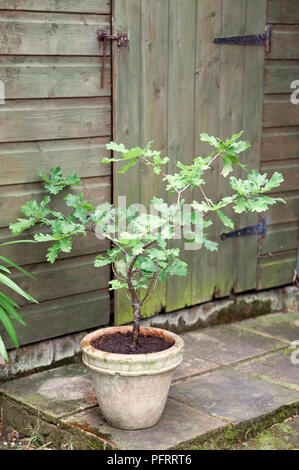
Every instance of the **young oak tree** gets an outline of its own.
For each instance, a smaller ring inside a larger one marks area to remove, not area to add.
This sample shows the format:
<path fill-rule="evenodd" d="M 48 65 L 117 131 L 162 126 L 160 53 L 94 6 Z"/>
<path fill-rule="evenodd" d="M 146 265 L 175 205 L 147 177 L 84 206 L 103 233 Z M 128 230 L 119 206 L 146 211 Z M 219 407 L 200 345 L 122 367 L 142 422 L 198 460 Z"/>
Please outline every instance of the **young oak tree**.
<path fill-rule="evenodd" d="M 284 201 L 280 198 L 269 197 L 265 194 L 283 183 L 283 176 L 276 172 L 270 177 L 255 170 L 248 172 L 245 166 L 240 163 L 239 154 L 250 147 L 250 143 L 240 140 L 242 132 L 225 141 L 201 133 L 201 140 L 209 143 L 213 148 L 212 153 L 207 157 L 197 156 L 190 166 L 177 162 L 177 173 L 167 174 L 162 169 L 169 161 L 169 157 L 161 157 L 161 153 L 151 149 L 152 141 L 144 148 L 126 149 L 124 145 L 112 142 L 105 147 L 120 155 L 118 158 L 106 158 L 102 161 L 108 164 L 112 162 L 123 164 L 118 173 L 123 174 L 140 161 L 150 167 L 156 175 L 161 175 L 167 191 L 175 194 L 175 203 L 170 205 L 167 201 L 153 197 L 152 206 L 156 209 L 155 213 L 139 214 L 134 206 L 127 209 L 106 203 L 96 207 L 83 200 L 83 194 L 76 195 L 72 193 L 65 194 L 64 200 L 69 209 L 67 214 L 62 212 L 55 207 L 55 196 L 68 187 L 82 184 L 80 179 L 75 173 L 65 178 L 60 168 L 52 168 L 49 177 L 41 172 L 40 176 L 45 182 L 46 195 L 40 203 L 35 200 L 27 202 L 20 210 L 27 218 L 20 218 L 9 227 L 16 236 L 37 224 L 48 227 L 46 233 L 39 233 L 34 236 L 36 242 L 52 242 L 45 258 L 53 264 L 61 252 L 71 253 L 73 237 L 77 235 L 85 236 L 87 231 L 93 231 L 111 242 L 111 248 L 103 255 L 97 256 L 94 264 L 96 268 L 111 265 L 114 273 L 114 279 L 110 281 L 110 290 L 126 289 L 134 314 L 134 323 L 131 342 L 132 353 L 136 348 L 140 327 L 141 309 L 152 293 L 158 280 L 165 281 L 168 276 L 187 276 L 187 264 L 180 259 L 180 250 L 169 246 L 169 242 L 174 239 L 178 229 L 190 229 L 190 217 L 193 224 L 199 214 L 202 218 L 202 229 L 187 236 L 186 242 L 199 243 L 208 250 L 215 251 L 219 247 L 216 242 L 208 239 L 207 230 L 212 223 L 209 218 L 214 212 L 226 227 L 234 228 L 233 222 L 222 210 L 230 205 L 236 213 L 266 211 L 270 205 Z M 213 202 L 205 193 L 206 176 L 218 159 L 223 162 L 222 176 L 226 178 L 233 170 L 233 166 L 240 166 L 246 173 L 245 180 L 230 176 L 232 195 Z M 198 187 L 202 198 L 191 203 L 191 213 L 184 213 L 184 193 Z"/>

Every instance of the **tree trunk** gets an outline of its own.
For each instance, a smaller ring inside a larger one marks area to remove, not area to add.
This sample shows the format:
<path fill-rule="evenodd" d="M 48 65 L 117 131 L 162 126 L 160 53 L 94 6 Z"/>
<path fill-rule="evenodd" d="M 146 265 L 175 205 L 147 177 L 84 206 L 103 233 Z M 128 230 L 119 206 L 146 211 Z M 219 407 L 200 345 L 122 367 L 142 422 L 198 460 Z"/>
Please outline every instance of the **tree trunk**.
<path fill-rule="evenodd" d="M 138 343 L 138 339 L 140 330 L 140 326 L 141 308 L 141 303 L 140 301 L 136 301 L 133 305 L 134 313 L 134 323 L 132 335 L 131 344 L 131 348 L 134 352 L 136 348 L 136 347 Z"/>

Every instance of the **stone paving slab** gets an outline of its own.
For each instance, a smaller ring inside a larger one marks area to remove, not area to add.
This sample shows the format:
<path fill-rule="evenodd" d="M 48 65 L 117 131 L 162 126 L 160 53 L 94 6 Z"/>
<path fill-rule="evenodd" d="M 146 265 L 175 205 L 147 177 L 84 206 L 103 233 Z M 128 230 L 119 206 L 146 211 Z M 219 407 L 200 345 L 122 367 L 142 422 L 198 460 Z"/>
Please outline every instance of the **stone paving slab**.
<path fill-rule="evenodd" d="M 224 365 L 228 365 L 275 350 L 285 347 L 285 343 L 277 339 L 265 337 L 245 329 L 238 328 L 233 325 L 224 325 L 188 333 L 183 336 L 186 347 L 186 352 L 210 362 Z"/>
<path fill-rule="evenodd" d="M 96 396 L 93 387 L 88 369 L 82 364 L 74 364 L 27 376 L 23 378 L 0 384 L 0 392 L 32 408 L 37 410 L 47 417 L 50 421 L 54 422 L 60 417 L 72 414 L 97 404 Z"/>
<path fill-rule="evenodd" d="M 289 405 L 297 406 L 299 402 L 298 385 L 298 366 L 294 369 L 291 363 L 288 349 L 290 341 L 298 338 L 296 328 L 299 314 L 276 314 L 234 324 L 205 329 L 185 334 L 186 348 L 184 361 L 175 374 L 166 409 L 160 422 L 154 427 L 147 430 L 133 431 L 126 431 L 113 428 L 106 423 L 100 413 L 88 370 L 81 364 L 69 365 L 0 384 L 0 406 L 3 405 L 4 419 L 23 429 L 30 423 L 31 431 L 41 417 L 42 422 L 39 429 L 44 429 L 44 434 L 59 446 L 72 436 L 79 437 L 84 448 L 113 447 L 124 449 L 167 449 L 199 438 L 206 439 L 208 434 L 222 430 L 230 423 L 241 425 L 250 423 L 282 409 L 287 410 Z"/>
<path fill-rule="evenodd" d="M 291 362 L 291 358 L 292 350 L 285 350 L 285 351 L 272 354 L 247 362 L 241 364 L 234 370 L 245 372 L 269 382 L 275 383 L 297 391 L 299 393 L 299 364 L 296 365 Z"/>
<path fill-rule="evenodd" d="M 298 402 L 299 398 L 298 393 L 276 385 L 265 382 L 250 375 L 240 371 L 228 369 L 221 369 L 172 385 L 170 391 L 170 397 L 176 400 L 209 414 L 229 421 L 235 423 L 245 422 L 250 419 L 255 419 L 273 411 L 284 405 L 290 405 Z"/>
<path fill-rule="evenodd" d="M 288 342 L 299 340 L 299 313 L 276 313 L 263 316 L 256 318 L 246 320 L 236 324 L 238 328 L 245 328 L 252 331 L 266 334 Z"/>
<path fill-rule="evenodd" d="M 148 429 L 133 431 L 127 431 L 115 428 L 105 423 L 98 407 L 71 416 L 62 420 L 63 425 L 85 430 L 97 436 L 101 439 L 107 440 L 110 444 L 119 449 L 140 450 L 162 450 L 170 448 L 193 439 L 203 437 L 208 433 L 219 429 L 227 425 L 227 422 L 208 415 L 187 405 L 183 404 L 171 399 L 168 399 L 165 410 L 161 419 L 158 424 Z"/>
<path fill-rule="evenodd" d="M 187 378 L 196 375 L 215 369 L 219 367 L 219 365 L 205 360 L 195 356 L 185 351 L 183 362 L 175 369 L 173 377 L 174 381 Z"/>

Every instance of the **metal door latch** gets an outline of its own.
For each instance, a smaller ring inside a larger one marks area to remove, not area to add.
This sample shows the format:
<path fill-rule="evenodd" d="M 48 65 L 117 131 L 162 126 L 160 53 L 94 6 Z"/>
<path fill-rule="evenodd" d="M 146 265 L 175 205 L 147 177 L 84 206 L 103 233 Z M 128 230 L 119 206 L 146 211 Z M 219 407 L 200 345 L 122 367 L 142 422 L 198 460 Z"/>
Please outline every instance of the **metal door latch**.
<path fill-rule="evenodd" d="M 263 238 L 266 236 L 267 232 L 267 225 L 266 218 L 262 216 L 261 223 L 259 223 L 259 224 L 243 228 L 233 232 L 227 233 L 222 233 L 221 235 L 221 239 L 224 240 L 228 238 L 229 238 L 252 235 L 257 234 L 261 236 Z"/>
<path fill-rule="evenodd" d="M 271 41 L 272 29 L 271 25 L 267 25 L 264 33 L 257 34 L 251 35 L 236 36 L 216 38 L 214 40 L 214 44 L 222 44 L 248 46 L 264 46 L 266 51 L 266 52 L 270 52 L 271 48 Z"/>
<path fill-rule="evenodd" d="M 99 41 L 103 42 L 103 47 L 102 66 L 101 87 L 102 88 L 104 88 L 105 67 L 106 57 L 106 50 L 107 40 L 117 41 L 117 42 L 118 47 L 127 46 L 128 46 L 129 42 L 127 33 L 119 33 L 116 35 L 110 35 L 107 31 L 101 30 L 99 31 L 98 32 L 98 37 Z"/>

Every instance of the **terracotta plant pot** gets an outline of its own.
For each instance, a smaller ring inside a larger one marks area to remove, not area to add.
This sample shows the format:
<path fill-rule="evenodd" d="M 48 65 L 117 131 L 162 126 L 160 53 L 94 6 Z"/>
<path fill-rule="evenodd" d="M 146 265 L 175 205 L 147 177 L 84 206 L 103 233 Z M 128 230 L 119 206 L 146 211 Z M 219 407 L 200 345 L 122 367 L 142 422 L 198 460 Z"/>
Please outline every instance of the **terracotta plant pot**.
<path fill-rule="evenodd" d="M 168 349 L 156 353 L 129 355 L 104 352 L 94 348 L 91 343 L 102 335 L 132 332 L 132 326 L 123 326 L 100 329 L 88 335 L 82 340 L 81 345 L 83 352 L 83 362 L 91 371 L 94 386 L 101 411 L 107 422 L 115 427 L 123 429 L 141 429 L 151 427 L 159 421 L 164 409 L 174 370 L 182 361 L 184 342 L 180 337 L 168 331 L 160 329 L 147 327 L 141 327 L 141 334 L 161 337 L 174 344 Z"/>

